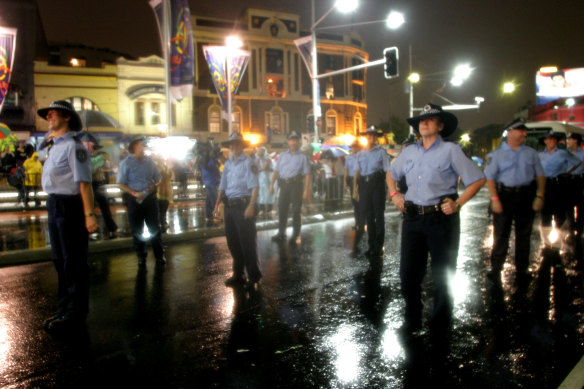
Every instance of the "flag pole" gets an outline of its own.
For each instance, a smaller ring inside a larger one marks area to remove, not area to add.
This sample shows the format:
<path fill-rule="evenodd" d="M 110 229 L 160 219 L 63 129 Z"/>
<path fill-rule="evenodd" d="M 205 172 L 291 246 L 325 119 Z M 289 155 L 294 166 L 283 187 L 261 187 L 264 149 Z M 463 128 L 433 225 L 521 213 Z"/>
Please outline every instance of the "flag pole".
<path fill-rule="evenodd" d="M 172 101 L 170 91 L 171 80 L 170 76 L 170 72 L 171 34 L 170 30 L 171 22 L 171 13 L 170 0 L 162 0 L 163 2 L 162 32 L 164 45 L 163 44 L 164 58 L 165 85 L 166 105 L 167 131 L 168 136 L 172 136 Z"/>

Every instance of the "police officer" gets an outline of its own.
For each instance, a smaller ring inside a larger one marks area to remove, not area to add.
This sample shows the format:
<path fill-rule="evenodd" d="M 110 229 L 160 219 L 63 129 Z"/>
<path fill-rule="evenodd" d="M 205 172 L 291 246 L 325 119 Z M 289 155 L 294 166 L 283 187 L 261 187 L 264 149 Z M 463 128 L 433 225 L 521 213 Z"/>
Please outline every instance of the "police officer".
<path fill-rule="evenodd" d="M 364 227 L 364 221 L 362 213 L 360 209 L 359 203 L 353 196 L 355 163 L 356 163 L 357 156 L 358 152 L 362 149 L 361 145 L 357 139 L 355 139 L 350 146 L 351 148 L 351 154 L 345 157 L 345 162 L 344 181 L 345 185 L 349 190 L 353 207 L 355 224 L 353 228 L 358 234 L 362 234 Z"/>
<path fill-rule="evenodd" d="M 540 138 L 540 144 L 545 144 L 545 149 L 538 154 L 543 168 L 546 179 L 545 198 L 544 205 L 541 211 L 541 225 L 544 242 L 548 245 L 553 242 L 549 242 L 549 233 L 551 232 L 552 218 L 555 220 L 555 226 L 560 230 L 564 224 L 569 207 L 570 199 L 566 196 L 568 189 L 568 182 L 566 177 L 583 163 L 567 151 L 557 147 L 558 141 L 561 137 L 561 135 L 552 131 L 550 131 Z"/>
<path fill-rule="evenodd" d="M 366 255 L 373 257 L 380 257 L 384 252 L 384 246 L 385 228 L 384 217 L 386 198 L 386 175 L 388 174 L 390 163 L 389 157 L 385 150 L 378 146 L 378 137 L 384 134 L 371 125 L 365 132 L 359 134 L 367 136 L 367 147 L 357 154 L 354 166 L 353 193 L 353 198 L 359 202 L 363 220 L 366 221 L 368 237 L 368 248 Z"/>
<path fill-rule="evenodd" d="M 516 283 L 528 280 L 528 265 L 530 250 L 530 239 L 535 211 L 540 211 L 544 204 L 545 184 L 545 177 L 537 152 L 532 148 L 524 145 L 527 134 L 527 128 L 520 118 L 507 124 L 504 129 L 507 134 L 507 140 L 491 153 L 487 157 L 488 164 L 485 170 L 487 185 L 491 198 L 490 209 L 493 215 L 494 239 L 490 260 L 492 265 L 489 274 L 496 283 L 500 283 L 500 274 L 507 254 L 512 224 L 515 223 L 515 253 Z"/>
<path fill-rule="evenodd" d="M 432 274 L 434 289 L 434 305 L 432 313 L 432 324 L 438 328 L 449 328 L 452 311 L 452 298 L 448 286 L 448 281 L 456 269 L 460 235 L 460 208 L 476 194 L 486 181 L 482 172 L 476 164 L 468 158 L 457 144 L 444 141 L 442 137 L 446 137 L 456 130 L 458 120 L 454 115 L 444 111 L 439 105 L 427 104 L 418 117 L 407 118 L 408 122 L 421 137 L 420 141 L 405 148 L 392 163 L 387 180 L 389 196 L 397 208 L 404 213 L 402 228 L 400 274 L 402 293 L 405 299 L 405 322 L 402 328 L 407 335 L 422 328 L 422 283 L 426 270 L 428 256 L 430 252 Z M 408 189 L 405 195 L 397 191 L 396 184 L 405 175 Z M 459 176 L 467 187 L 459 197 L 457 191 Z"/>
<path fill-rule="evenodd" d="M 162 178 L 154 161 L 145 155 L 145 137 L 136 135 L 130 142 L 128 148 L 130 154 L 120 163 L 118 171 L 117 184 L 123 192 L 123 199 L 126 206 L 134 246 L 138 259 L 138 263 L 141 269 L 146 265 L 147 249 L 143 236 L 144 224 L 145 222 L 151 237 L 151 243 L 157 264 L 162 265 L 166 263 L 163 246 L 162 245 L 158 203 L 156 190 Z"/>
<path fill-rule="evenodd" d="M 280 191 L 278 202 L 279 222 L 279 233 L 272 237 L 273 241 L 281 242 L 285 240 L 286 236 L 285 232 L 286 228 L 289 208 L 292 204 L 293 234 L 289 241 L 292 244 L 296 242 L 300 234 L 301 226 L 301 208 L 303 198 L 309 201 L 311 197 L 310 168 L 307 156 L 299 150 L 300 144 L 300 136 L 297 131 L 293 131 L 287 136 L 289 150 L 280 153 L 272 177 L 270 185 L 270 193 L 274 192 L 274 184 L 277 178 Z"/>
<path fill-rule="evenodd" d="M 258 183 L 257 168 L 252 159 L 243 153 L 244 148 L 248 146 L 240 134 L 235 131 L 223 145 L 229 147 L 231 156 L 225 163 L 219 187 L 219 195 L 215 208 L 215 213 L 217 217 L 221 200 L 225 207 L 225 230 L 228 246 L 233 257 L 233 275 L 224 283 L 228 286 L 240 286 L 246 283 L 246 287 L 255 288 L 261 277 L 257 247 L 256 211 L 259 187 Z M 247 284 L 245 274 L 247 272 Z"/>
<path fill-rule="evenodd" d="M 569 177 L 569 193 L 571 198 L 570 203 L 570 208 L 568 212 L 568 218 L 572 227 L 571 230 L 577 237 L 581 235 L 584 225 L 584 151 L 582 148 L 583 139 L 581 134 L 573 133 L 568 136 L 567 141 L 568 150 L 583 163 L 575 169 L 572 172 Z"/>
<path fill-rule="evenodd" d="M 53 260 L 58 276 L 58 312 L 44 322 L 44 327 L 51 332 L 64 332 L 84 325 L 89 308 L 89 290 L 90 286 L 88 256 L 88 235 L 97 230 L 98 226 L 93 210 L 93 194 L 91 184 L 91 165 L 89 153 L 75 136 L 82 129 L 81 120 L 70 103 L 66 101 L 53 101 L 48 108 L 38 109 L 38 115 L 47 120 L 49 130 L 54 136 L 54 144 L 45 162 L 42 177 L 42 187 L 48 195 L 47 205 L 49 233 Z"/>

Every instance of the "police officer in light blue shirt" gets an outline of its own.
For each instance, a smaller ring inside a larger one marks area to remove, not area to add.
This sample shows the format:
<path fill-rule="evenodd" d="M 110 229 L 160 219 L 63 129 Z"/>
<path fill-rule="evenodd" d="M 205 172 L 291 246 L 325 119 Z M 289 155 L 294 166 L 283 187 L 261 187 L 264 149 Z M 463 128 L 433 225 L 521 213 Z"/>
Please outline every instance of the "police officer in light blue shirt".
<path fill-rule="evenodd" d="M 248 145 L 239 133 L 234 132 L 223 145 L 229 147 L 231 156 L 225 163 L 219 187 L 219 196 L 215 208 L 217 217 L 221 200 L 225 207 L 225 230 L 228 246 L 233 257 L 233 275 L 224 283 L 228 286 L 235 287 L 244 285 L 248 288 L 256 288 L 261 276 L 257 248 L 256 211 L 259 189 L 257 166 L 252 159 L 243 152 Z"/>
<path fill-rule="evenodd" d="M 88 234 L 96 231 L 98 227 L 93 210 L 93 193 L 91 183 L 91 166 L 89 153 L 75 136 L 82 126 L 80 118 L 68 101 L 53 101 L 48 108 L 38 109 L 38 115 L 47 120 L 49 130 L 54 136 L 54 142 L 43 168 L 42 181 L 43 189 L 48 195 L 47 205 L 49 234 L 53 261 L 58 277 L 58 306 L 57 313 L 43 322 L 47 331 L 64 335 L 84 325 L 89 309 L 89 290 L 90 286 L 88 256 Z"/>
<path fill-rule="evenodd" d="M 579 166 L 582 162 L 566 150 L 560 149 L 556 146 L 563 135 L 549 130 L 540 140 L 540 144 L 545 144 L 545 149 L 538 154 L 543 168 L 546 179 L 546 196 L 543 207 L 541 211 L 541 218 L 542 234 L 545 239 L 549 235 L 547 230 L 551 228 L 553 216 L 556 228 L 562 228 L 566 219 L 570 204 L 569 200 L 566 196 L 568 189 L 568 175 Z"/>
<path fill-rule="evenodd" d="M 583 230 L 584 224 L 584 151 L 582 148 L 583 139 L 581 134 L 573 133 L 567 137 L 567 143 L 568 151 L 583 163 L 574 169 L 568 179 L 569 185 L 568 192 L 570 196 L 570 209 L 575 209 L 575 212 L 568 212 L 568 217 L 571 226 L 570 231 L 574 233 L 576 237 L 580 236 Z"/>
<path fill-rule="evenodd" d="M 145 155 L 145 137 L 136 135 L 130 142 L 128 148 L 130 154 L 120 163 L 118 171 L 117 184 L 123 192 L 123 199 L 127 209 L 129 223 L 132 233 L 134 248 L 137 254 L 139 267 L 142 271 L 146 265 L 147 251 L 146 243 L 143 236 L 144 224 L 147 226 L 153 251 L 157 265 L 165 265 L 166 259 L 162 243 L 159 211 L 156 190 L 161 181 L 162 177 L 154 161 Z"/>
<path fill-rule="evenodd" d="M 482 172 L 474 162 L 466 156 L 458 145 L 441 139 L 453 133 L 459 122 L 453 114 L 442 110 L 440 106 L 428 103 L 419 116 L 406 119 L 422 139 L 417 143 L 406 147 L 394 161 L 387 176 L 389 196 L 394 204 L 404 215 L 402 227 L 400 274 L 402 292 L 406 303 L 404 333 L 410 334 L 421 329 L 423 308 L 422 299 L 422 283 L 426 270 L 429 252 L 432 262 L 431 266 L 434 289 L 434 305 L 431 317 L 431 329 L 442 335 L 446 333 L 450 327 L 453 304 L 448 282 L 455 272 L 460 236 L 460 208 L 477 193 L 486 181 Z M 408 188 L 405 196 L 398 192 L 396 183 L 405 175 Z M 467 187 L 459 197 L 457 193 L 457 184 L 459 176 Z"/>
<path fill-rule="evenodd" d="M 385 222 L 384 217 L 386 198 L 386 188 L 385 183 L 386 177 L 390 164 L 389 156 L 385 150 L 378 146 L 378 138 L 384 134 L 373 125 L 359 135 L 365 135 L 368 141 L 366 148 L 357 154 L 354 166 L 354 189 L 353 198 L 360 203 L 360 209 L 362 213 L 362 217 L 367 226 L 368 242 L 368 248 L 366 255 L 372 257 L 381 257 L 384 252 Z"/>
<path fill-rule="evenodd" d="M 298 236 L 299 238 L 301 227 L 301 208 L 303 198 L 310 202 L 311 198 L 310 168 L 308 158 L 300 149 L 300 136 L 298 132 L 292 131 L 288 136 L 288 142 L 289 150 L 280 153 L 277 160 L 272 177 L 270 187 L 270 194 L 274 191 L 274 185 L 277 179 L 280 192 L 278 202 L 279 224 L 278 233 L 271 239 L 277 242 L 282 242 L 287 238 L 285 233 L 290 205 L 292 206 L 293 232 L 292 236 L 289 241 L 292 244 L 296 243 Z"/>
<path fill-rule="evenodd" d="M 359 141 L 355 139 L 350 146 L 351 148 L 351 154 L 345 157 L 345 166 L 344 177 L 345 185 L 349 190 L 349 195 L 350 195 L 354 211 L 354 216 L 355 224 L 352 228 L 359 234 L 363 234 L 364 225 L 365 221 L 361 211 L 359 202 L 353 197 L 354 177 L 355 166 L 357 158 L 357 154 L 361 151 L 362 147 Z"/>
<path fill-rule="evenodd" d="M 525 291 L 529 281 L 528 270 L 530 251 L 530 240 L 535 212 L 540 211 L 544 203 L 545 185 L 545 176 L 537 152 L 524 144 L 528 129 L 520 118 L 505 125 L 504 130 L 508 138 L 496 149 L 487 156 L 487 165 L 485 171 L 487 183 L 491 198 L 490 209 L 493 215 L 494 239 L 490 260 L 492 265 L 488 275 L 499 287 L 501 282 L 500 273 L 506 260 L 512 224 L 515 224 L 515 253 L 516 283 L 520 291 Z"/>

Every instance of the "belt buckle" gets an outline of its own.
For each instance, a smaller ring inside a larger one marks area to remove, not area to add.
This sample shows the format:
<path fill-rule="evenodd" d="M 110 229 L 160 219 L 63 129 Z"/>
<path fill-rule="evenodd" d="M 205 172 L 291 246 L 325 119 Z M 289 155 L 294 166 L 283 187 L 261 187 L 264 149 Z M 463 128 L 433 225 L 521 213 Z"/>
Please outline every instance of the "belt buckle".
<path fill-rule="evenodd" d="M 418 215 L 424 215 L 425 213 L 425 211 L 424 206 L 415 206 L 417 207 Z"/>

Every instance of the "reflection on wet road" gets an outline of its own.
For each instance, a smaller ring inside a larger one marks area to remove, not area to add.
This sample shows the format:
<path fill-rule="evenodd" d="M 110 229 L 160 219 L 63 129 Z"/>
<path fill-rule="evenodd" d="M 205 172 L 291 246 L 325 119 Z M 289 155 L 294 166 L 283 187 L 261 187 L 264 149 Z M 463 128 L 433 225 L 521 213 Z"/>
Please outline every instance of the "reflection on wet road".
<path fill-rule="evenodd" d="M 386 251 L 383 261 L 369 261 L 364 255 L 365 239 L 355 247 L 351 219 L 303 226 L 301 242 L 297 246 L 277 245 L 269 240 L 274 231 L 260 231 L 258 240 L 264 278 L 259 292 L 225 288 L 223 282 L 231 272 L 231 261 L 224 237 L 168 246 L 166 268 L 156 267 L 150 257 L 146 273 L 139 270 L 132 250 L 92 257 L 91 311 L 86 333 L 71 334 L 69 339 L 53 339 L 42 330 L 41 322 L 55 307 L 56 278 L 50 263 L 0 269 L 0 386 L 119 386 L 289 388 L 397 388 L 447 384 L 451 387 L 557 387 L 582 355 L 583 323 L 582 272 L 573 260 L 574 252 L 540 251 L 537 229 L 533 233 L 532 280 L 526 285 L 515 285 L 513 265 L 507 265 L 500 280 L 486 279 L 491 232 L 484 195 L 464 208 L 459 266 L 451 281 L 456 300 L 452 331 L 437 333 L 427 329 L 417 336 L 407 337 L 399 333 L 404 307 L 399 284 L 399 214 L 387 216 Z M 431 280 L 428 276 L 425 283 L 426 307 L 431 306 Z"/>

